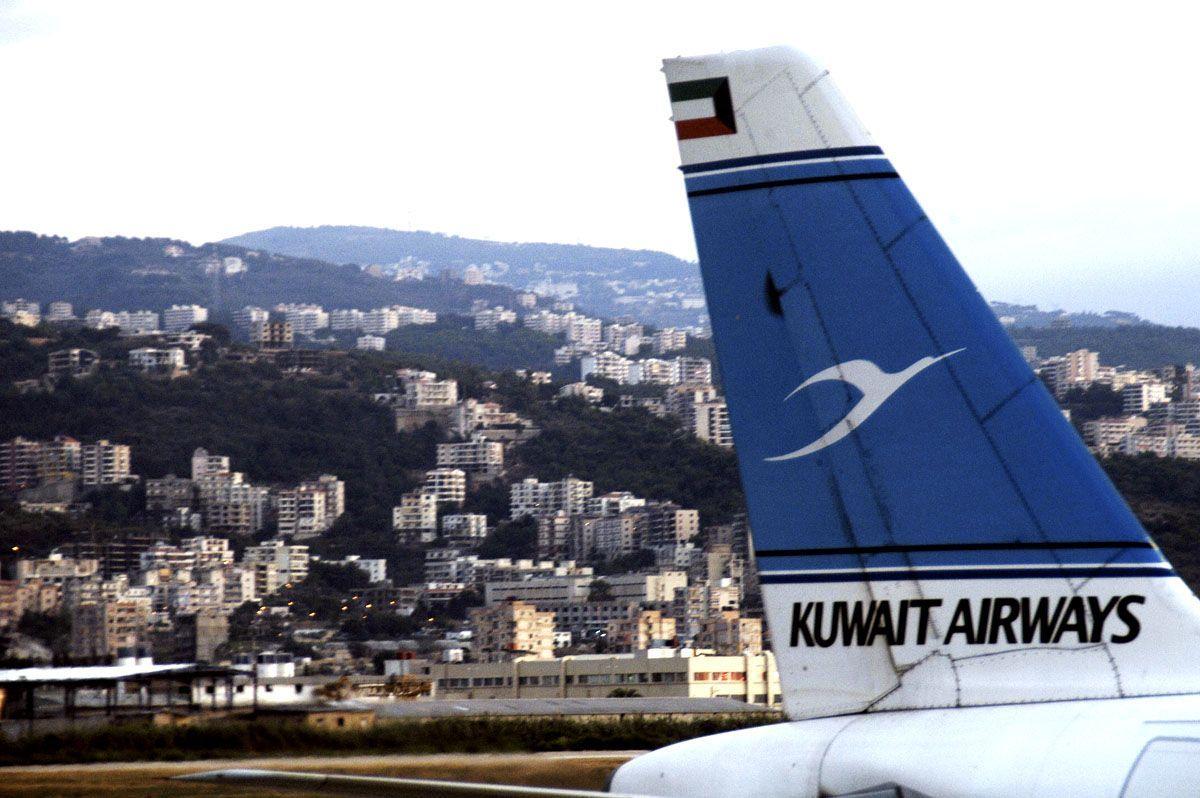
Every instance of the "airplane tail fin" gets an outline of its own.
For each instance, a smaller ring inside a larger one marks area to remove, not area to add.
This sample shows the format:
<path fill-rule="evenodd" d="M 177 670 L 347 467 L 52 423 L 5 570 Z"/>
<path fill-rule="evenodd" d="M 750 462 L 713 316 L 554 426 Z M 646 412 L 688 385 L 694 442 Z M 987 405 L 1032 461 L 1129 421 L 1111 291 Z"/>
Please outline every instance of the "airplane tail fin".
<path fill-rule="evenodd" d="M 1037 379 L 896 172 L 820 67 L 794 49 L 776 48 L 664 62 L 685 182 L 787 710 L 793 718 L 879 710 L 1200 692 L 1200 603 L 1174 573 Z"/>

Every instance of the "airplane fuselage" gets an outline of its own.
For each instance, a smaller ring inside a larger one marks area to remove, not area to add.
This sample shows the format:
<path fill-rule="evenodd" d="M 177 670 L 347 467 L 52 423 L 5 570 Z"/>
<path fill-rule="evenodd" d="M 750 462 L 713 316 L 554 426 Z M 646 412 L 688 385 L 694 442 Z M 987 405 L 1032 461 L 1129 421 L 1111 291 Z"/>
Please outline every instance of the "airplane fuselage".
<path fill-rule="evenodd" d="M 792 722 L 710 736 L 670 746 L 634 759 L 616 772 L 611 787 L 612 792 L 692 798 L 746 796 L 795 798 L 852 794 L 891 784 L 924 795 L 1104 797 L 1126 797 L 1200 794 L 1200 696 L 1192 695 L 967 708 L 916 710 L 853 715 Z"/>

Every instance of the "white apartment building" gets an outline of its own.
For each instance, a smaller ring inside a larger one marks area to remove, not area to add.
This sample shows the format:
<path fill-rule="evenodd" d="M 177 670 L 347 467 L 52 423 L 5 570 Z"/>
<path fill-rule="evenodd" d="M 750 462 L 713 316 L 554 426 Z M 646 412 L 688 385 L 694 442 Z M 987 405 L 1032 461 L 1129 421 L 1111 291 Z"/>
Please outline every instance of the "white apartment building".
<path fill-rule="evenodd" d="M 426 472 L 425 479 L 421 489 L 425 493 L 434 494 L 439 505 L 460 505 L 465 501 L 467 480 L 466 474 L 462 469 L 454 468 L 438 468 Z"/>
<path fill-rule="evenodd" d="M 525 601 L 539 606 L 552 607 L 566 604 L 587 602 L 595 576 L 589 573 L 570 575 L 531 575 L 527 577 L 487 581 L 484 587 L 484 603 L 489 606 L 511 599 Z M 652 574 L 618 574 L 601 577 L 608 586 L 612 601 L 624 604 L 660 603 L 668 604 L 674 600 L 676 590 L 686 588 L 688 584 L 686 571 L 670 570 Z"/>
<path fill-rule="evenodd" d="M 49 303 L 45 316 L 45 320 L 50 323 L 59 322 L 72 321 L 76 318 L 74 314 L 72 303 L 61 301 L 56 301 Z"/>
<path fill-rule="evenodd" d="M 444 515 L 442 519 L 442 537 L 451 540 L 459 540 L 471 542 L 479 542 L 486 538 L 488 533 L 488 520 L 486 514 L 465 513 Z M 456 581 L 452 579 L 448 581 Z"/>
<path fill-rule="evenodd" d="M 681 356 L 676 359 L 678 364 L 679 384 L 712 384 L 712 362 L 706 358 L 698 357 Z"/>
<path fill-rule="evenodd" d="M 399 312 L 394 308 L 376 308 L 364 313 L 361 322 L 361 329 L 368 334 L 381 336 L 399 327 Z"/>
<path fill-rule="evenodd" d="M 531 330 L 550 335 L 560 334 L 566 331 L 567 321 L 564 316 L 544 309 L 525 315 L 522 320 L 523 326 Z"/>
<path fill-rule="evenodd" d="M 130 469 L 130 446 L 121 444 L 113 444 L 106 440 L 99 440 L 92 444 L 81 444 L 80 449 L 80 481 L 85 486 L 119 485 L 129 481 L 132 477 Z"/>
<path fill-rule="evenodd" d="M 586 383 L 581 381 L 565 385 L 558 391 L 557 396 L 561 398 L 581 398 L 591 404 L 598 404 L 604 399 L 604 392 L 602 388 L 591 386 Z"/>
<path fill-rule="evenodd" d="M 570 514 L 578 514 L 584 512 L 587 501 L 593 497 L 594 483 L 569 476 L 562 480 L 554 482 L 540 482 L 535 478 L 527 478 L 510 486 L 510 517 L 514 520 L 522 517 L 551 515 L 560 511 Z"/>
<path fill-rule="evenodd" d="M 163 312 L 162 323 L 163 330 L 167 332 L 185 331 L 195 324 L 203 323 L 208 321 L 208 309 L 197 305 L 173 305 Z"/>
<path fill-rule="evenodd" d="M 384 351 L 386 346 L 386 341 L 383 337 L 371 335 L 364 335 L 356 339 L 355 347 L 357 350 L 376 351 Z"/>
<path fill-rule="evenodd" d="M 256 325 L 263 324 L 269 321 L 270 312 L 263 308 L 254 306 L 246 306 L 234 312 L 233 320 L 235 327 L 244 332 L 248 333 L 255 328 Z"/>
<path fill-rule="evenodd" d="M 724 399 L 694 404 L 690 409 L 690 429 L 697 438 L 721 447 L 728 448 L 733 447 L 733 439 L 727 405 Z"/>
<path fill-rule="evenodd" d="M 680 363 L 679 359 L 666 360 L 657 358 L 647 358 L 631 363 L 628 380 L 630 384 L 637 384 L 646 383 L 662 385 L 676 385 L 680 383 Z"/>
<path fill-rule="evenodd" d="M 399 542 L 405 544 L 430 543 L 437 539 L 437 497 L 433 494 L 422 491 L 415 491 L 402 495 L 400 505 L 393 507 L 393 529 Z"/>
<path fill-rule="evenodd" d="M 160 324 L 160 318 L 158 313 L 148 310 L 127 311 L 123 310 L 115 313 L 115 323 L 123 333 L 132 334 L 158 332 Z"/>
<path fill-rule="evenodd" d="M 500 324 L 516 324 L 517 316 L 515 312 L 501 307 L 479 310 L 473 314 L 474 320 L 474 326 L 477 331 L 496 331 Z"/>
<path fill-rule="evenodd" d="M 554 349 L 554 361 L 555 365 L 567 365 L 573 360 L 588 355 L 593 354 L 601 350 L 601 345 L 596 343 L 569 343 L 564 346 Z"/>
<path fill-rule="evenodd" d="M 17 299 L 0 302 L 0 316 L 15 324 L 32 327 L 38 325 L 41 320 L 41 314 L 40 303 L 23 299 Z"/>
<path fill-rule="evenodd" d="M 1145 413 L 1151 406 L 1169 401 L 1169 387 L 1163 382 L 1144 382 L 1127 386 L 1122 390 L 1123 412 L 1127 414 Z"/>
<path fill-rule="evenodd" d="M 410 370 L 403 370 L 399 375 L 404 388 L 404 406 L 411 409 L 451 408 L 458 404 L 458 385 L 455 379 L 437 380 L 436 375 L 430 372 L 421 372 Z"/>
<path fill-rule="evenodd" d="M 613 492 L 589 498 L 584 503 L 582 513 L 591 516 L 613 516 L 622 514 L 629 510 L 645 506 L 646 499 L 635 496 L 626 490 L 619 492 Z"/>
<path fill-rule="evenodd" d="M 292 325 L 294 335 L 311 337 L 319 330 L 329 327 L 329 315 L 320 305 L 306 304 L 282 304 L 276 306 L 275 310 L 284 314 L 286 321 Z"/>
<path fill-rule="evenodd" d="M 480 402 L 472 398 L 468 398 L 456 404 L 450 428 L 454 434 L 466 437 L 478 430 L 507 426 L 515 426 L 521 424 L 523 420 L 516 413 L 504 410 L 498 402 Z"/>
<path fill-rule="evenodd" d="M 567 316 L 565 331 L 567 342 L 586 344 L 599 344 L 602 339 L 602 321 L 570 312 Z"/>
<path fill-rule="evenodd" d="M 1085 349 L 1079 349 L 1054 359 L 1052 375 L 1056 396 L 1061 399 L 1072 388 L 1086 388 L 1097 381 L 1100 368 L 1098 353 Z"/>
<path fill-rule="evenodd" d="M 84 319 L 84 323 L 87 328 L 99 330 L 114 328 L 118 327 L 116 315 L 114 312 L 97 309 L 91 309 L 86 312 Z"/>
<path fill-rule="evenodd" d="M 644 337 L 644 330 L 643 325 L 635 323 L 613 323 L 603 328 L 603 339 L 610 349 L 620 354 L 629 356 L 637 354 Z"/>
<path fill-rule="evenodd" d="M 345 510 L 344 483 L 334 475 L 322 475 L 316 480 L 303 482 L 295 488 L 282 490 L 278 495 L 278 534 L 290 535 L 300 539 L 317 536 L 330 529 Z"/>
<path fill-rule="evenodd" d="M 502 443 L 490 441 L 478 434 L 468 442 L 438 444 L 436 466 L 440 468 L 462 469 L 468 473 L 489 477 L 498 475 L 504 470 L 504 448 Z"/>
<path fill-rule="evenodd" d="M 580 363 L 580 379 L 584 380 L 593 375 L 602 378 L 610 379 L 620 384 L 625 384 L 629 381 L 631 361 L 612 351 L 603 351 L 595 354 L 582 356 Z"/>
<path fill-rule="evenodd" d="M 664 328 L 654 333 L 651 339 L 654 354 L 660 355 L 686 348 L 687 342 L 687 336 L 686 331 L 674 328 Z"/>
<path fill-rule="evenodd" d="M 272 565 L 280 584 L 302 582 L 308 575 L 310 558 L 308 545 L 288 544 L 279 538 L 256 545 L 247 547 L 244 551 L 243 562 L 249 566 Z M 261 588 L 258 595 L 266 595 L 274 591 Z"/>
<path fill-rule="evenodd" d="M 1082 423 L 1082 428 L 1084 440 L 1089 446 L 1101 453 L 1105 453 L 1120 445 L 1126 437 L 1146 427 L 1147 419 L 1141 416 L 1131 415 L 1132 416 L 1104 417 Z"/>
<path fill-rule="evenodd" d="M 146 347 L 131 350 L 128 355 L 130 367 L 147 373 L 154 372 L 173 373 L 186 371 L 186 358 L 183 350 L 176 348 L 163 349 Z"/>
<path fill-rule="evenodd" d="M 397 321 L 399 326 L 418 325 L 426 325 L 436 323 L 438 318 L 437 313 L 427 309 L 403 306 L 392 306 L 397 314 Z"/>
<path fill-rule="evenodd" d="M 356 309 L 336 309 L 329 312 L 329 326 L 331 330 L 339 331 L 354 330 L 358 330 L 362 328 L 364 323 L 364 315 L 363 311 Z"/>

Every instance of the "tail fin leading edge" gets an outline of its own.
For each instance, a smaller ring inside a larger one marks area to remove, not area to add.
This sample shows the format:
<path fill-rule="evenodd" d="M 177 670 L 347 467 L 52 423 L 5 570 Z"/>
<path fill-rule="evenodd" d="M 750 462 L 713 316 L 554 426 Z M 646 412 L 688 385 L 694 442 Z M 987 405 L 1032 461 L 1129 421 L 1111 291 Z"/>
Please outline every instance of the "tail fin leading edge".
<path fill-rule="evenodd" d="M 1200 641 L 1200 604 L 1172 571 L 1023 359 L 887 159 L 818 65 L 792 49 L 772 49 L 665 61 L 691 213 L 787 709 L 794 718 L 873 710 L 976 705 L 1200 691 L 1200 670 L 1193 654 Z"/>

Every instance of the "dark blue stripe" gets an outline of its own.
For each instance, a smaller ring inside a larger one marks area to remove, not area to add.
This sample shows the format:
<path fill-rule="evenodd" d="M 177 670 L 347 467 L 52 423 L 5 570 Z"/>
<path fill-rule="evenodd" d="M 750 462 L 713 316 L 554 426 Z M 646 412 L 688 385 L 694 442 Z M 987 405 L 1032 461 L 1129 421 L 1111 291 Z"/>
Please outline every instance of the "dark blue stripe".
<path fill-rule="evenodd" d="M 867 158 L 850 161 L 827 161 L 770 165 L 737 171 L 690 176 L 685 179 L 685 185 L 689 194 L 727 187 L 757 184 L 767 181 L 779 181 L 800 178 L 826 177 L 873 172 L 893 171 L 894 167 L 885 157 Z"/>
<path fill-rule="evenodd" d="M 896 179 L 900 176 L 893 171 L 862 173 L 807 177 L 784 180 L 776 180 L 691 191 L 688 192 L 688 197 L 697 197 L 730 193 L 759 189 L 767 189 L 806 184 L 817 184 L 876 179 Z"/>
<path fill-rule="evenodd" d="M 992 569 L 904 570 L 848 573 L 760 574 L 760 584 L 831 583 L 889 581 L 959 580 L 981 579 L 1086 578 L 1157 577 L 1175 576 L 1175 572 L 1168 568 L 1122 567 L 1091 567 L 1087 568 L 1034 569 L 1030 568 Z"/>
<path fill-rule="evenodd" d="M 1154 545 L 1145 539 L 1113 539 L 1107 540 L 1007 541 L 981 542 L 929 543 L 780 549 L 762 549 L 755 552 L 758 558 L 821 556 L 844 554 L 866 555 L 885 553 L 896 553 L 968 551 L 1052 550 L 1061 549 L 1151 549 Z"/>
<path fill-rule="evenodd" d="M 875 553 L 812 555 L 792 557 L 774 557 L 759 562 L 760 573 L 785 570 L 880 568 L 975 566 L 1081 565 L 1086 566 L 1161 563 L 1162 559 L 1157 550 L 1150 548 L 1128 548 L 1112 546 L 1104 549 L 1067 549 L 967 550 L 944 550 L 901 552 L 888 551 Z"/>
<path fill-rule="evenodd" d="M 882 154 L 882 149 L 877 146 L 853 146 L 847 147 L 806 150 L 736 158 L 681 166 L 680 170 L 685 174 L 690 174 L 708 171 L 745 166 L 822 158 L 861 155 Z"/>

